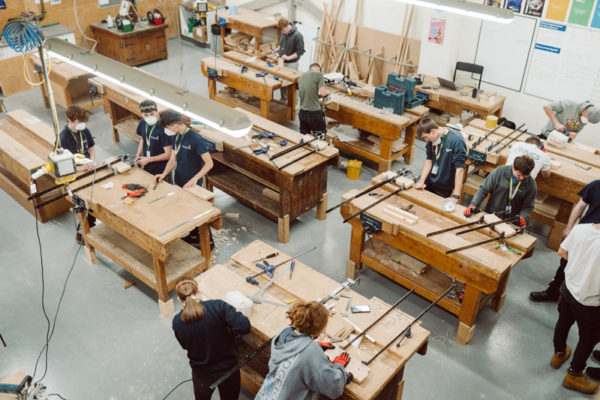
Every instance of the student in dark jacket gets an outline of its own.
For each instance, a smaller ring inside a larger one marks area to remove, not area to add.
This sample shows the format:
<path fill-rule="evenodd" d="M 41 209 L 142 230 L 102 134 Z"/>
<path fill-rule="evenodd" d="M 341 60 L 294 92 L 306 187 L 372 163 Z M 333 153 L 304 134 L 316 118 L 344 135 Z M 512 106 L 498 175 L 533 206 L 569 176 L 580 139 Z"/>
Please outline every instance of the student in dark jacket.
<path fill-rule="evenodd" d="M 142 114 L 143 118 L 139 123 L 136 132 L 141 138 L 136 154 L 136 160 L 138 165 L 148 172 L 154 175 L 162 173 L 171 155 L 172 148 L 171 139 L 165 134 L 164 129 L 158 121 L 158 117 L 157 104 L 151 100 L 144 100 L 140 105 L 140 110 Z"/>
<path fill-rule="evenodd" d="M 281 33 L 277 53 L 280 58 L 283 62 L 285 67 L 292 68 L 297 70 L 300 57 L 305 53 L 303 35 L 285 18 L 281 18 L 278 23 L 278 27 Z M 283 101 L 287 100 L 287 87 L 281 87 L 281 97 Z"/>
<path fill-rule="evenodd" d="M 199 301 L 200 294 L 197 283 L 191 278 L 182 277 L 176 285 L 176 291 L 178 298 L 184 305 L 182 311 L 174 316 L 172 326 L 176 337 L 182 348 L 186 350 L 192 372 L 195 400 L 210 400 L 213 391 L 209 386 L 215 381 L 238 363 L 238 350 L 234 340 L 235 336 L 248 334 L 251 328 L 249 320 L 232 306 L 221 300 L 215 300 Z M 222 400 L 237 400 L 240 392 L 240 375 L 239 370 L 219 385 L 219 395 Z"/>
<path fill-rule="evenodd" d="M 472 200 L 470 206 L 465 209 L 464 215 L 469 218 L 481 204 L 488 194 L 490 195 L 485 208 L 486 213 L 495 213 L 503 211 L 508 215 L 517 219 L 517 224 L 523 227 L 533 211 L 537 189 L 535 181 L 530 175 L 534 167 L 534 160 L 528 156 L 523 155 L 516 157 L 512 165 L 507 165 L 498 167 L 488 175 L 480 186 Z"/>
<path fill-rule="evenodd" d="M 417 133 L 427 142 L 426 147 L 426 160 L 422 170 L 420 179 L 415 186 L 416 189 L 425 189 L 445 198 L 452 198 L 455 203 L 461 196 L 465 171 L 465 163 L 467 159 L 466 144 L 461 134 L 445 127 L 439 127 L 431 118 L 425 117 L 419 123 L 417 127 Z"/>
<path fill-rule="evenodd" d="M 61 147 L 68 150 L 74 155 L 79 154 L 91 160 L 93 162 L 78 166 L 76 170 L 92 170 L 94 167 L 94 161 L 96 156 L 94 140 L 90 131 L 86 126 L 89 116 L 89 112 L 78 106 L 69 106 L 66 111 L 67 125 L 60 133 L 60 141 Z"/>

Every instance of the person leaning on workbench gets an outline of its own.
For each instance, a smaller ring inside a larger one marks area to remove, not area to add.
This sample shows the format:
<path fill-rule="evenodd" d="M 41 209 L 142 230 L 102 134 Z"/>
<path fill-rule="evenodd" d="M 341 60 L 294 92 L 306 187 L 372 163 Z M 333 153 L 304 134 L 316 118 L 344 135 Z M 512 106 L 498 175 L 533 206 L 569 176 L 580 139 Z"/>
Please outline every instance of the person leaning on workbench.
<path fill-rule="evenodd" d="M 558 131 L 566 135 L 573 140 L 579 132 L 589 123 L 595 124 L 600 122 L 600 108 L 588 101 L 579 103 L 567 100 L 561 100 L 546 105 L 542 108 L 549 119 L 546 125 L 542 130 L 540 136 L 544 139 L 548 138 L 549 133 L 554 130 Z"/>
<path fill-rule="evenodd" d="M 550 362 L 551 368 L 558 369 L 571 356 L 571 349 L 566 345 L 570 329 L 575 322 L 578 326 L 579 338 L 569 367 L 562 383 L 564 387 L 588 394 L 598 392 L 598 384 L 588 380 L 583 372 L 587 361 L 595 345 L 600 342 L 600 267 L 600 223 L 593 224 L 578 224 L 561 244 L 558 252 L 561 257 L 568 261 L 565 271 L 565 279 L 560 288 L 560 297 L 558 305 L 559 316 L 554 331 L 554 354 Z M 589 377 L 600 380 L 600 368 L 587 368 L 586 372 Z"/>
<path fill-rule="evenodd" d="M 271 344 L 271 357 L 269 361 L 269 371 L 259 391 L 254 400 L 275 400 L 308 399 L 313 394 L 322 394 L 332 399 L 336 399 L 342 395 L 345 385 L 352 380 L 352 374 L 346 373 L 345 367 L 350 360 L 348 353 L 342 353 L 331 362 L 326 356 L 322 348 L 315 340 L 326 329 L 328 318 L 328 311 L 323 304 L 315 301 L 307 302 L 295 302 L 291 309 L 286 312 L 291 324 L 274 337 Z"/>
<path fill-rule="evenodd" d="M 286 18 L 281 18 L 278 22 L 278 27 L 281 33 L 279 42 L 279 46 L 276 50 L 279 58 L 283 60 L 284 66 L 289 68 L 298 69 L 298 63 L 300 58 L 305 52 L 303 36 Z M 287 87 L 281 87 L 281 98 L 283 101 L 287 100 Z"/>
<path fill-rule="evenodd" d="M 163 172 L 172 152 L 172 147 L 171 138 L 165 134 L 164 129 L 160 124 L 158 120 L 158 112 L 157 104 L 151 100 L 144 100 L 140 105 L 140 110 L 142 114 L 143 118 L 139 123 L 136 132 L 141 138 L 136 154 L 137 165 L 153 175 L 159 174 Z"/>
<path fill-rule="evenodd" d="M 450 198 L 455 202 L 459 199 L 462 193 L 463 181 L 467 157 L 466 144 L 461 134 L 446 127 L 439 127 L 429 116 L 418 121 L 417 132 L 426 142 L 426 160 L 419 181 L 415 184 L 415 189 L 425 189 L 445 198 Z"/>
<path fill-rule="evenodd" d="M 567 238 L 576 224 L 578 219 L 583 215 L 579 222 L 581 224 L 600 223 L 600 178 L 591 182 L 578 192 L 580 199 L 576 205 L 572 209 L 567 224 L 563 232 L 563 238 Z M 528 295 L 530 300 L 536 302 L 556 302 L 559 298 L 559 290 L 565 278 L 565 269 L 567 264 L 567 260 L 561 257 L 559 266 L 552 281 L 549 284 L 548 288 L 542 291 L 532 292 Z M 587 213 L 583 214 L 587 207 Z"/>
<path fill-rule="evenodd" d="M 165 134 L 172 138 L 172 149 L 170 157 L 162 173 L 156 176 L 158 181 L 162 180 L 173 171 L 172 177 L 173 183 L 184 188 L 191 188 L 197 185 L 201 186 L 205 175 L 213 168 L 213 161 L 199 134 L 190 128 L 183 122 L 183 118 L 181 114 L 172 110 L 167 110 L 160 113 L 160 123 L 164 129 Z M 200 241 L 198 227 L 187 236 L 183 238 L 186 242 L 193 244 L 198 245 Z M 211 234 L 211 250 L 214 246 Z"/>
<path fill-rule="evenodd" d="M 518 225 L 524 228 L 533 210 L 537 189 L 535 181 L 530 175 L 535 165 L 534 160 L 528 156 L 523 155 L 515 158 L 513 165 L 506 165 L 498 167 L 488 175 L 480 186 L 473 198 L 470 204 L 464 211 L 464 216 L 469 217 L 476 212 L 485 198 L 490 195 L 486 205 L 485 212 L 492 213 L 505 212 L 505 215 L 515 218 Z"/>
<path fill-rule="evenodd" d="M 92 170 L 94 167 L 94 162 L 96 154 L 94 147 L 95 143 L 90 131 L 86 126 L 89 116 L 89 112 L 78 106 L 69 106 L 66 111 L 67 124 L 64 129 L 60 132 L 60 143 L 63 148 L 69 150 L 73 155 L 80 154 L 92 161 L 88 163 L 77 167 L 77 170 Z"/>
<path fill-rule="evenodd" d="M 321 104 L 320 99 L 328 96 L 330 92 L 326 87 L 320 65 L 317 63 L 310 64 L 309 71 L 302 74 L 298 81 L 300 102 L 299 111 L 300 133 L 309 135 L 312 131 L 314 135 L 324 135 L 327 130 L 325 116 Z"/>
<path fill-rule="evenodd" d="M 210 400 L 213 390 L 209 386 L 237 364 L 239 354 L 235 340 L 235 336 L 244 335 L 250 333 L 251 327 L 249 319 L 229 304 L 219 299 L 200 301 L 200 295 L 197 283 L 192 278 L 183 277 L 178 280 L 175 289 L 178 298 L 183 304 L 183 310 L 175 315 L 172 322 L 172 328 L 181 347 L 186 350 L 192 372 L 195 400 Z M 240 374 L 239 369 L 218 386 L 221 400 L 237 400 L 240 392 Z"/>
<path fill-rule="evenodd" d="M 542 150 L 543 146 L 541 141 L 538 137 L 530 136 L 523 142 L 517 142 L 512 145 L 505 165 L 512 165 L 515 158 L 521 155 L 526 155 L 533 159 L 535 165 L 530 174 L 534 181 L 540 171 L 543 178 L 548 178 L 551 174 L 550 157 Z"/>

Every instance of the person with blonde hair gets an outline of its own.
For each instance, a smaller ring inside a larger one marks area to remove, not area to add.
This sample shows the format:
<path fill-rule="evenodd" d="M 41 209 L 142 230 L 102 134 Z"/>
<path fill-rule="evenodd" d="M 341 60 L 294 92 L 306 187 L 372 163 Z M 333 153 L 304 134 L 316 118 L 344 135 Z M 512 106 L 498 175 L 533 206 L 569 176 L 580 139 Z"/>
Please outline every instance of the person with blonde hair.
<path fill-rule="evenodd" d="M 313 301 L 309 302 L 297 302 L 286 312 L 291 324 L 274 337 L 271 346 L 271 357 L 269 361 L 269 372 L 255 398 L 257 400 L 274 400 L 307 399 L 314 393 L 322 394 L 332 399 L 340 397 L 344 390 L 345 385 L 351 381 L 352 375 L 346 373 L 345 367 L 350 360 L 348 353 L 342 353 L 331 362 L 325 355 L 320 345 L 314 340 L 325 330 L 328 319 L 328 310 L 320 302 Z"/>
<path fill-rule="evenodd" d="M 172 327 L 179 343 L 187 352 L 192 372 L 195 400 L 210 400 L 213 390 L 209 386 L 238 362 L 238 350 L 234 340 L 235 336 L 248 334 L 251 328 L 249 320 L 232 306 L 220 299 L 201 301 L 198 285 L 192 278 L 184 277 L 178 280 L 175 289 L 179 300 L 183 303 L 183 309 L 173 317 Z M 239 370 L 219 385 L 219 392 L 221 400 L 237 400 L 240 392 L 240 375 Z"/>

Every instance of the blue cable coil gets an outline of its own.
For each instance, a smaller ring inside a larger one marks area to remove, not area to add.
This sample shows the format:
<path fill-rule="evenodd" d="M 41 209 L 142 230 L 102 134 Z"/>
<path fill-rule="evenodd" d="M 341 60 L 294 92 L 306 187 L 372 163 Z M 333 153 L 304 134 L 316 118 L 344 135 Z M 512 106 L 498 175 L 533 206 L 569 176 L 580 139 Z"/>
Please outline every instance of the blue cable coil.
<path fill-rule="evenodd" d="M 36 24 L 28 21 L 14 21 L 8 23 L 3 30 L 2 34 L 9 47 L 20 53 L 27 53 L 41 46 L 44 39 L 43 34 Z"/>

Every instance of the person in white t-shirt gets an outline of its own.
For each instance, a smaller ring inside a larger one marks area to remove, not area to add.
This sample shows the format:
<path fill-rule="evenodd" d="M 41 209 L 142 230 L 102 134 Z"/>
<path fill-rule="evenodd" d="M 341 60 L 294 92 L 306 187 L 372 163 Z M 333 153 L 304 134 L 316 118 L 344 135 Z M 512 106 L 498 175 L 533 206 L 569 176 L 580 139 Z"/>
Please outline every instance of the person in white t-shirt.
<path fill-rule="evenodd" d="M 543 178 L 548 178 L 551 173 L 550 158 L 545 152 L 541 150 L 542 142 L 537 137 L 531 136 L 524 141 L 526 142 L 518 142 L 512 145 L 509 154 L 507 158 L 506 165 L 512 165 L 516 157 L 524 155 L 528 156 L 534 160 L 535 166 L 529 175 L 535 180 L 540 170 Z"/>
<path fill-rule="evenodd" d="M 571 350 L 567 345 L 567 338 L 572 324 L 577 323 L 579 330 L 579 339 L 569 368 L 562 384 L 567 388 L 590 394 L 595 393 L 598 389 L 598 384 L 588 380 L 583 373 L 588 358 L 592 352 L 594 347 L 600 340 L 600 223 L 594 224 L 580 224 L 575 226 L 569 235 L 561 244 L 558 252 L 560 256 L 567 260 L 567 265 L 565 269 L 565 280 L 560 289 L 560 297 L 558 306 L 559 316 L 554 332 L 554 345 L 555 353 L 550 363 L 553 368 L 557 369 L 571 356 Z M 588 375 L 593 376 L 596 368 L 587 368 Z"/>

